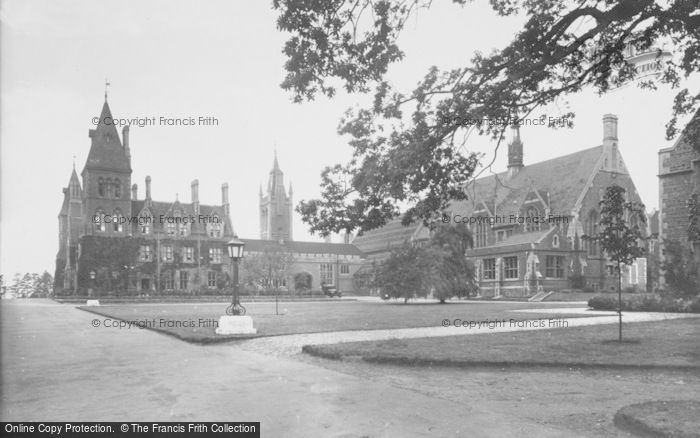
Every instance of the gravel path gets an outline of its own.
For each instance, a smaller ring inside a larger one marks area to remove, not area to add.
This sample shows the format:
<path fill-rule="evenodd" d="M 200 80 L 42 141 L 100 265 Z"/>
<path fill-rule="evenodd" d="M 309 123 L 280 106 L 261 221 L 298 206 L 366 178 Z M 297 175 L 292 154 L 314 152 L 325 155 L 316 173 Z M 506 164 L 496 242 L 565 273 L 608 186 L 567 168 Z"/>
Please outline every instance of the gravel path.
<path fill-rule="evenodd" d="M 492 328 L 488 326 L 489 321 L 463 321 L 469 325 L 462 327 L 454 326 L 456 320 L 449 321 L 449 326 L 395 329 L 343 331 L 276 336 L 253 339 L 237 345 L 244 349 L 270 355 L 281 356 L 293 356 L 301 353 L 303 345 L 315 345 L 362 341 L 451 336 L 497 333 L 532 330 L 561 329 L 565 327 L 556 327 L 557 321 L 553 319 L 555 327 L 550 327 L 549 320 L 544 319 L 543 327 L 537 327 L 524 323 L 522 318 L 516 313 L 552 313 L 556 311 L 557 315 L 587 313 L 603 316 L 598 316 L 563 319 L 568 324 L 568 328 L 602 324 L 612 324 L 618 322 L 617 312 L 596 311 L 592 312 L 577 308 L 557 309 L 529 309 L 517 311 L 512 311 L 512 316 L 499 324 L 491 324 Z M 623 313 L 623 323 L 660 321 L 683 318 L 698 318 L 697 314 L 636 312 Z"/>

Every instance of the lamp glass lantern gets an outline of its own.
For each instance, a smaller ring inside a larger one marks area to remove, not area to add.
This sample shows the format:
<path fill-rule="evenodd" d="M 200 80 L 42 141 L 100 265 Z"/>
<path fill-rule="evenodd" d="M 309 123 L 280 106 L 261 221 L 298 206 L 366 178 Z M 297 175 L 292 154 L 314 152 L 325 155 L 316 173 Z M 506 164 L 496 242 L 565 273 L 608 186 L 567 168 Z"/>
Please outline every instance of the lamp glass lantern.
<path fill-rule="evenodd" d="M 244 249 L 245 243 L 239 239 L 235 234 L 233 238 L 226 244 L 228 251 L 229 256 L 232 260 L 237 261 L 243 258 Z"/>

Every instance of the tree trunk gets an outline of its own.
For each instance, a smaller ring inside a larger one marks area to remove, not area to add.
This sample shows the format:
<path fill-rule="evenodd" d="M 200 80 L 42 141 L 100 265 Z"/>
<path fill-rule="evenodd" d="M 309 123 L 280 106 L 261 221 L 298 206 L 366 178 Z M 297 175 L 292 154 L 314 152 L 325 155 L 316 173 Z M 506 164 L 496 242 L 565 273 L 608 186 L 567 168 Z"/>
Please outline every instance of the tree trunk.
<path fill-rule="evenodd" d="M 618 304 L 619 326 L 619 342 L 622 343 L 622 313 L 621 306 L 622 308 L 621 291 L 621 275 L 620 262 L 617 263 L 618 277 Z"/>

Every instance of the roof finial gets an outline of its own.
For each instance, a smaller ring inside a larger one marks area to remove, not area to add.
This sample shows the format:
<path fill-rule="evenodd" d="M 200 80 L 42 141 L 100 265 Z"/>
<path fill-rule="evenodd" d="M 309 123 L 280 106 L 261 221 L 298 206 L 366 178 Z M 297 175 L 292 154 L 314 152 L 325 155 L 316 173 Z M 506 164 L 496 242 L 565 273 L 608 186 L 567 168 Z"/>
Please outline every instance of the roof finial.
<path fill-rule="evenodd" d="M 107 101 L 108 93 L 108 86 L 110 86 L 111 85 L 107 78 L 105 78 L 105 91 L 104 96 L 105 94 L 105 102 Z"/>
<path fill-rule="evenodd" d="M 73 170 L 75 170 L 75 162 L 76 156 L 74 153 L 72 157 L 73 159 Z"/>

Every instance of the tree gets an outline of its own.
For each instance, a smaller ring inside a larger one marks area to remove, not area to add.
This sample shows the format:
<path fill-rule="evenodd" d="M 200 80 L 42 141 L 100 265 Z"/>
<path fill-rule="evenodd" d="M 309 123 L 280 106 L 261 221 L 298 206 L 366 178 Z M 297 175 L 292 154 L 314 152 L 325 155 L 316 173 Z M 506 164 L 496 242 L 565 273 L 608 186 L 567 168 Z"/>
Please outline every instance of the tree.
<path fill-rule="evenodd" d="M 619 341 L 622 342 L 622 318 L 621 279 L 621 265 L 629 265 L 637 258 L 645 254 L 646 248 L 642 243 L 646 238 L 639 224 L 646 224 L 645 208 L 642 203 L 627 201 L 625 195 L 625 189 L 617 185 L 613 185 L 606 188 L 605 194 L 600 202 L 601 210 L 599 222 L 600 233 L 592 236 L 584 235 L 585 240 L 599 242 L 608 259 L 615 263 L 618 277 L 618 303 L 619 325 Z"/>
<path fill-rule="evenodd" d="M 468 65 L 445 72 L 433 66 L 411 93 L 393 89 L 385 77 L 390 65 L 404 58 L 397 42 L 406 22 L 419 10 L 429 8 L 432 0 L 382 1 L 370 0 L 328 1 L 274 0 L 273 6 L 279 13 L 277 27 L 290 35 L 284 47 L 286 76 L 281 85 L 298 102 L 314 99 L 317 95 L 334 96 L 338 82 L 349 93 L 374 91 L 373 106 L 348 112 L 339 127 L 339 133 L 349 135 L 354 157 L 346 164 L 327 167 L 321 174 L 322 198 L 303 201 L 296 208 L 313 232 L 325 233 L 373 229 L 398 216 L 400 206 L 408 205 L 401 218 L 405 224 L 418 219 L 427 222 L 452 201 L 466 198 L 465 187 L 473 178 L 478 156 L 460 150 L 468 133 L 473 130 L 501 142 L 506 126 L 561 98 L 591 88 L 602 94 L 644 75 L 625 59 L 624 49 L 630 45 L 639 51 L 651 50 L 658 40 L 672 41 L 672 60 L 665 63 L 659 75 L 639 79 L 639 86 L 653 91 L 662 83 L 678 89 L 689 75 L 700 70 L 700 19 L 696 0 L 675 0 L 667 2 L 648 0 L 547 0 L 490 0 L 492 7 L 501 16 L 521 14 L 527 18 L 523 28 L 506 47 L 487 55 L 476 53 Z M 673 115 L 666 127 L 668 139 L 677 135 L 679 117 L 695 113 L 700 105 L 700 92 L 680 88 L 673 102 Z M 700 148 L 700 118 L 694 118 L 686 128 L 690 143 Z M 461 121 L 504 121 L 465 126 Z M 469 0 L 452 0 L 459 6 L 464 7 Z M 574 113 L 567 113 L 567 120 L 573 120 Z M 659 63 L 664 53 L 656 51 Z"/>
<path fill-rule="evenodd" d="M 475 270 L 473 264 L 465 256 L 466 250 L 473 245 L 472 236 L 465 224 L 443 225 L 436 228 L 427 246 L 422 252 L 422 266 L 426 276 L 425 281 L 432 285 L 433 295 L 442 303 L 453 297 L 469 297 L 472 291 L 476 291 Z"/>
<path fill-rule="evenodd" d="M 44 298 L 53 294 L 53 277 L 48 272 L 44 271 L 40 276 L 38 273 L 25 273 L 23 276 L 18 273 L 14 276 L 12 285 L 9 286 L 7 290 L 13 296 L 23 298 Z"/>
<path fill-rule="evenodd" d="M 243 285 L 254 288 L 258 290 L 263 289 L 275 291 L 276 311 L 278 315 L 278 304 L 279 290 L 286 282 L 290 274 L 291 265 L 295 262 L 292 254 L 286 250 L 284 246 L 276 242 L 271 242 L 264 247 L 260 253 L 249 255 L 243 259 L 241 281 Z"/>
<path fill-rule="evenodd" d="M 294 277 L 294 289 L 299 292 L 300 296 L 304 292 L 309 291 L 312 287 L 312 275 L 308 272 L 298 272 Z"/>
<path fill-rule="evenodd" d="M 427 293 L 424 283 L 425 277 L 421 269 L 420 248 L 416 247 L 407 241 L 403 245 L 393 249 L 389 257 L 378 265 L 375 277 L 376 285 L 380 290 L 383 298 L 388 298 L 403 299 L 406 304 L 409 299 L 417 297 L 425 297 Z"/>
<path fill-rule="evenodd" d="M 465 258 L 465 250 L 472 245 L 471 233 L 463 223 L 457 225 L 444 225 L 436 228 L 426 246 L 416 246 L 408 242 L 392 251 L 390 257 L 379 266 L 375 273 L 375 285 L 381 289 L 383 296 L 394 298 L 403 298 L 405 302 L 414 297 L 426 297 L 430 291 L 441 303 L 452 297 L 469 296 L 470 292 L 476 289 L 474 265 Z"/>

